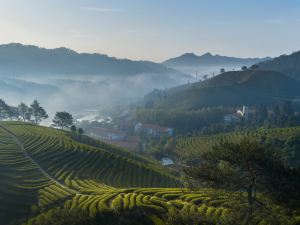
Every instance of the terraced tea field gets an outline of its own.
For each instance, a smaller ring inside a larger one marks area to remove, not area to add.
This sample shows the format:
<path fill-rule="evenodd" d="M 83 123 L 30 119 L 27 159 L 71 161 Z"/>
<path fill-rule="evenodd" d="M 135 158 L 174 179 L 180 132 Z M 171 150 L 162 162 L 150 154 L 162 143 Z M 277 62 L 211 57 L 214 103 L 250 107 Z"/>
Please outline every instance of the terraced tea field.
<path fill-rule="evenodd" d="M 66 133 L 53 129 L 16 122 L 0 122 L 0 217 L 1 225 L 8 224 L 16 220 L 21 220 L 31 215 L 33 211 L 40 210 L 45 211 L 54 207 L 63 207 L 67 209 L 82 209 L 87 211 L 91 216 L 106 212 L 121 212 L 136 209 L 146 212 L 155 224 L 164 224 L 162 215 L 173 209 L 185 210 L 187 212 L 200 214 L 203 219 L 216 223 L 224 221 L 235 209 L 246 210 L 246 201 L 240 199 L 241 193 L 229 193 L 221 190 L 203 189 L 192 192 L 188 190 L 179 188 L 180 184 L 178 180 L 153 162 L 139 156 L 117 149 L 111 151 L 79 143 L 71 139 Z"/>
<path fill-rule="evenodd" d="M 193 158 L 198 156 L 199 152 L 203 152 L 208 151 L 214 146 L 218 145 L 221 141 L 238 142 L 241 140 L 246 138 L 250 140 L 260 141 L 264 139 L 277 139 L 286 140 L 292 135 L 296 134 L 300 134 L 300 127 L 291 127 L 287 128 L 281 128 L 265 129 L 261 129 L 253 131 L 241 132 L 234 132 L 215 135 L 200 136 L 184 138 L 178 138 L 176 146 L 176 154 L 183 159 Z"/>

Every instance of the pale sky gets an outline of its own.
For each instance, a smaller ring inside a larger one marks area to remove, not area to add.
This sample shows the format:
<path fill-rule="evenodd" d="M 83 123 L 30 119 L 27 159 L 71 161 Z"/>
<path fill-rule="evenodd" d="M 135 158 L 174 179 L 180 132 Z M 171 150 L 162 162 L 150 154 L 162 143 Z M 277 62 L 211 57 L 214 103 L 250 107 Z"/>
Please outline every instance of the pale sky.
<path fill-rule="evenodd" d="M 37 45 L 45 48 L 67 47 L 80 52 L 94 52 L 106 54 L 120 58 L 148 60 L 159 62 L 171 57 L 177 56 L 187 52 L 193 52 L 197 54 L 202 54 L 208 52 L 215 54 L 244 57 L 252 57 L 275 56 L 300 50 L 300 0 L 294 0 L 146 0 L 0 0 L 0 44 L 14 42 Z"/>

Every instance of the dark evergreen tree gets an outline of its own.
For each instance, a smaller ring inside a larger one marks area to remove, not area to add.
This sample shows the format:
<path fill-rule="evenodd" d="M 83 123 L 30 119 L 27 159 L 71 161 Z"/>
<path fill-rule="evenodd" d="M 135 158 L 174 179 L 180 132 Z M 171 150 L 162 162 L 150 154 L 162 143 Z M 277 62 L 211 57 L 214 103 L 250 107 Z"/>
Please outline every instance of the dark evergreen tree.
<path fill-rule="evenodd" d="M 31 108 L 27 106 L 27 105 L 22 102 L 18 105 L 18 111 L 20 116 L 24 122 L 32 120 L 31 119 L 32 115 Z"/>
<path fill-rule="evenodd" d="M 67 112 L 56 112 L 55 116 L 53 120 L 54 126 L 55 126 L 61 127 L 62 131 L 65 127 L 70 127 L 73 123 L 73 118 L 71 114 Z"/>
<path fill-rule="evenodd" d="M 0 99 L 0 120 L 7 119 L 8 115 L 7 117 L 7 110 L 8 106 L 4 100 L 2 99 Z"/>
<path fill-rule="evenodd" d="M 9 106 L 7 104 L 6 110 L 7 118 L 11 119 L 9 120 L 14 120 L 14 119 L 18 120 L 20 115 L 17 107 Z"/>
<path fill-rule="evenodd" d="M 242 66 L 241 69 L 242 71 L 246 71 L 248 68 L 246 66 Z"/>
<path fill-rule="evenodd" d="M 195 179 L 202 184 L 209 185 L 218 188 L 223 188 L 231 190 L 243 190 L 247 191 L 249 209 L 248 216 L 248 221 L 251 217 L 255 206 L 264 204 L 258 200 L 256 196 L 257 191 L 264 192 L 285 203 L 288 204 L 292 201 L 299 205 L 299 194 L 295 194 L 300 187 L 299 177 L 299 170 L 298 172 L 289 168 L 285 168 L 283 164 L 276 154 L 276 151 L 272 151 L 260 145 L 256 142 L 252 142 L 246 139 L 238 143 L 223 142 L 212 149 L 211 151 L 202 153 L 200 156 L 198 164 L 192 167 L 188 167 L 184 168 L 185 173 L 189 176 Z"/>
<path fill-rule="evenodd" d="M 78 133 L 79 135 L 83 135 L 84 134 L 84 130 L 82 128 L 78 128 Z"/>
<path fill-rule="evenodd" d="M 76 126 L 74 125 L 73 124 L 70 128 L 71 132 L 76 132 L 77 130 Z"/>
<path fill-rule="evenodd" d="M 40 106 L 40 103 L 36 100 L 34 100 L 32 104 L 30 106 L 31 111 L 32 115 L 33 119 L 34 117 L 35 124 L 39 124 L 37 123 L 39 122 L 43 119 L 47 119 L 48 117 L 48 116 L 44 108 Z"/>

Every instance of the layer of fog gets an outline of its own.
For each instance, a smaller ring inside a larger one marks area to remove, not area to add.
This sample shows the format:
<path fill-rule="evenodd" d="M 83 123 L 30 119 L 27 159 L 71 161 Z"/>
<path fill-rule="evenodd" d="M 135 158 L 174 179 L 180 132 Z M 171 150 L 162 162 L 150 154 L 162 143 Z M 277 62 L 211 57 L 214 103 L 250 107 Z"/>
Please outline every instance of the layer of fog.
<path fill-rule="evenodd" d="M 195 79 L 191 79 L 190 82 L 196 81 L 201 79 L 208 78 L 212 77 L 219 74 L 221 68 L 225 69 L 225 71 L 235 71 L 240 70 L 243 65 L 224 65 L 222 66 L 189 66 L 171 67 L 186 74 L 192 75 L 191 76 Z"/>
<path fill-rule="evenodd" d="M 0 77 L 0 98 L 4 99 L 8 104 L 17 106 L 21 101 L 29 105 L 36 98 L 46 110 L 51 120 L 56 111 L 70 111 L 76 118 L 85 117 L 89 115 L 98 115 L 101 111 L 112 108 L 115 106 L 124 106 L 139 101 L 146 94 L 155 88 L 164 89 L 189 82 L 186 77 L 173 77 L 157 74 L 140 74 L 128 77 L 116 76 L 112 77 L 100 76 L 90 76 L 86 75 L 78 76 L 28 76 L 15 78 L 7 77 Z"/>

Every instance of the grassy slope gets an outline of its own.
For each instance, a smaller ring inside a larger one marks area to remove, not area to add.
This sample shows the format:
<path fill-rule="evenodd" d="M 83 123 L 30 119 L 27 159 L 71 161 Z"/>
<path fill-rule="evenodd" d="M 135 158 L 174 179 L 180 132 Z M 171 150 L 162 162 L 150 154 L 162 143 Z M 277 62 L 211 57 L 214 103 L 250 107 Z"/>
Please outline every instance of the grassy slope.
<path fill-rule="evenodd" d="M 188 88 L 182 88 L 178 87 L 178 91 L 173 90 L 170 96 L 158 106 L 159 108 L 172 109 L 179 109 L 190 110 L 208 106 L 217 106 L 221 105 L 225 106 L 250 105 L 263 103 L 266 104 L 271 104 L 281 100 L 289 99 L 300 96 L 299 82 L 292 79 L 278 72 L 272 71 L 239 71 L 227 72 L 205 81 L 185 86 Z"/>
<path fill-rule="evenodd" d="M 237 142 L 245 138 L 256 141 L 260 141 L 263 139 L 269 139 L 276 140 L 274 139 L 282 140 L 286 140 L 292 135 L 300 133 L 300 127 L 291 127 L 287 128 L 282 128 L 262 129 L 250 131 L 242 132 L 233 132 L 221 134 L 213 135 L 206 135 L 193 137 L 183 138 L 177 139 L 176 152 L 182 159 L 186 159 L 196 157 L 202 152 L 208 151 L 214 146 L 223 141 Z"/>
<path fill-rule="evenodd" d="M 150 215 L 160 216 L 173 208 L 199 213 L 202 217 L 213 222 L 224 221 L 237 207 L 239 211 L 246 211 L 246 198 L 240 198 L 241 193 L 231 193 L 220 190 L 204 189 L 194 192 L 184 189 L 176 188 L 179 184 L 177 180 L 149 161 L 148 163 L 141 163 L 135 159 L 126 157 L 122 154 L 112 153 L 109 150 L 93 147 L 73 141 L 64 133 L 53 129 L 13 122 L 15 123 L 1 123 L 0 132 L 0 222 L 4 225 L 16 219 L 21 219 L 31 214 L 31 206 L 35 205 L 40 209 L 45 210 L 60 206 L 68 209 L 81 208 L 88 211 L 91 216 L 100 212 L 113 211 L 121 212 L 137 208 L 146 212 Z"/>
<path fill-rule="evenodd" d="M 259 68 L 270 70 L 278 71 L 287 75 L 295 79 L 300 79 L 300 55 L 300 51 L 296 52 L 295 52 L 289 55 L 283 55 L 268 61 L 264 62 L 258 64 Z"/>

